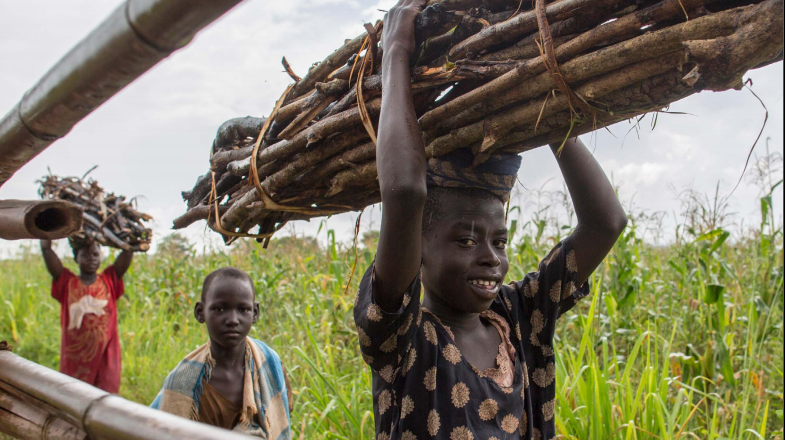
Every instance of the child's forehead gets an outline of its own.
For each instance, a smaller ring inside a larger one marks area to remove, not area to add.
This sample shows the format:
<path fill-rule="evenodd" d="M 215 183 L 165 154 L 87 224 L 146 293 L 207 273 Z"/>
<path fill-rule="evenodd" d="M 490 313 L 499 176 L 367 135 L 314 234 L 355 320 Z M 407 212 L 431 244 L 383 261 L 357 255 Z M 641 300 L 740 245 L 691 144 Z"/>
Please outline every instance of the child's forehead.
<path fill-rule="evenodd" d="M 77 253 L 80 252 L 91 252 L 95 253 L 96 252 L 100 253 L 101 249 L 100 245 L 97 243 L 93 243 L 86 245 L 77 249 Z"/>
<path fill-rule="evenodd" d="M 206 300 L 210 300 L 216 294 L 220 294 L 221 300 L 237 299 L 236 300 L 254 299 L 254 293 L 250 280 L 236 277 L 219 275 L 211 282 L 206 293 Z"/>
<path fill-rule="evenodd" d="M 495 216 L 479 212 L 463 212 L 465 213 L 443 219 L 441 226 L 446 229 L 459 232 L 485 233 L 492 234 L 498 233 L 503 234 L 507 233 L 507 229 L 503 217 L 499 218 Z"/>
<path fill-rule="evenodd" d="M 504 205 L 498 200 L 469 197 L 460 197 L 452 200 L 452 203 L 446 203 L 442 208 L 441 217 L 444 223 L 461 227 L 467 224 L 474 224 L 478 226 L 505 227 L 504 214 Z"/>

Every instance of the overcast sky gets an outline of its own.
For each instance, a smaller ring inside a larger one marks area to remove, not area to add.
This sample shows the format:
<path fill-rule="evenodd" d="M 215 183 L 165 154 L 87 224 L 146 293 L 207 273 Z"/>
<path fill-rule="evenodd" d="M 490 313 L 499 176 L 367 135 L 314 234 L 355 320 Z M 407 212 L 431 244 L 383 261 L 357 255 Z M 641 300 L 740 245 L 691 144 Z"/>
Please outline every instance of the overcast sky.
<path fill-rule="evenodd" d="M 106 189 L 129 196 L 140 196 L 140 209 L 154 215 L 156 236 L 167 235 L 172 220 L 186 210 L 179 192 L 191 188 L 197 176 L 207 171 L 209 149 L 217 127 L 230 117 L 267 115 L 290 80 L 279 64 L 283 55 L 302 77 L 312 63 L 321 60 L 345 41 L 363 32 L 362 23 L 380 18 L 395 0 L 298 0 L 276 1 L 247 0 L 200 33 L 190 45 L 166 59 L 75 126 L 72 131 L 25 166 L 0 189 L 0 198 L 37 199 L 35 180 L 46 174 L 48 166 L 57 175 L 80 175 L 94 165 L 100 165 L 92 174 Z M 722 193 L 728 193 L 740 177 L 747 154 L 764 120 L 765 111 L 749 91 L 716 93 L 706 92 L 673 104 L 670 110 L 692 115 L 661 115 L 653 132 L 648 118 L 637 136 L 627 121 L 585 138 L 608 175 L 620 186 L 621 196 L 627 207 L 632 200 L 637 210 L 675 212 L 680 208 L 674 193 L 689 188 L 711 193 L 718 182 Z M 6 113 L 51 66 L 113 11 L 121 3 L 113 0 L 26 0 L 22 2 L 0 0 L 0 112 Z M 771 151 L 783 152 L 783 65 L 779 63 L 747 74 L 771 114 L 756 153 L 763 155 L 767 136 Z M 524 154 L 520 175 L 522 198 L 549 181 L 550 188 L 560 188 L 562 180 L 550 150 L 540 149 Z M 758 223 L 758 189 L 745 179 L 729 201 L 738 222 Z M 331 218 L 327 225 L 344 238 L 350 236 L 356 213 Z M 185 230 L 190 239 L 200 245 L 216 237 L 200 222 Z M 296 222 L 296 231 L 315 233 L 318 223 Z M 379 216 L 377 211 L 364 217 L 364 227 L 378 226 Z M 778 219 L 782 214 L 782 186 L 774 196 Z M 0 251 L 7 253 L 19 243 L 0 242 Z"/>

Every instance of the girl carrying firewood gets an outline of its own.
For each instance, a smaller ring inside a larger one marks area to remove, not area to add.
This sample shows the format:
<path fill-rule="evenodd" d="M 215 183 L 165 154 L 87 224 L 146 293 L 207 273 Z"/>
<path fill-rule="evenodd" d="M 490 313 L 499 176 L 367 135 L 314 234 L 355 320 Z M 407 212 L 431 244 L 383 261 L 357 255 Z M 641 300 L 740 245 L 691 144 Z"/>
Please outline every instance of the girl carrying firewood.
<path fill-rule="evenodd" d="M 560 153 L 558 144 L 552 147 L 573 201 L 578 219 L 578 227 L 542 260 L 538 269 L 519 281 L 503 284 L 509 267 L 505 247 L 508 239 L 504 205 L 514 184 L 521 158 L 515 155 L 498 155 L 472 169 L 472 152 L 462 150 L 427 161 L 412 98 L 409 61 L 414 49 L 414 20 L 426 0 L 400 0 L 384 19 L 382 72 L 383 90 L 376 157 L 383 207 L 381 229 L 376 259 L 361 281 L 354 312 L 363 357 L 373 370 L 374 411 L 377 439 L 547 439 L 555 436 L 555 362 L 553 343 L 556 320 L 589 293 L 588 277 L 610 250 L 626 225 L 626 216 L 602 169 L 579 140 L 568 140 Z"/>
<path fill-rule="evenodd" d="M 63 266 L 62 262 L 52 249 L 50 240 L 41 240 L 41 248 L 46 266 L 53 279 L 51 294 L 61 305 L 61 315 L 60 319 L 62 330 L 60 365 L 61 372 L 111 393 L 118 393 L 121 377 L 121 355 L 117 324 L 117 301 L 124 293 L 123 277 L 132 262 L 133 252 L 124 249 L 118 256 L 113 264 L 98 273 L 102 258 L 100 246 L 92 240 L 69 240 L 80 272 L 78 276 Z"/>

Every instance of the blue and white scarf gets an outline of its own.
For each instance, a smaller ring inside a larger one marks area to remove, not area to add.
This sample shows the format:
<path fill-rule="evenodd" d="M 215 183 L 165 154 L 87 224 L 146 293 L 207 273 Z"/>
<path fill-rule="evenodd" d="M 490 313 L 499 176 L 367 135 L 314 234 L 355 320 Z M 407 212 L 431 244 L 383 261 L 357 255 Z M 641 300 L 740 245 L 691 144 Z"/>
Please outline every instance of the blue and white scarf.
<path fill-rule="evenodd" d="M 243 386 L 243 404 L 239 422 L 233 430 L 269 440 L 291 440 L 291 434 L 288 399 L 282 364 L 277 353 L 261 341 L 246 337 L 245 371 Z M 185 357 L 166 378 L 162 389 L 150 407 L 199 422 L 199 401 L 203 392 L 202 384 L 209 381 L 215 362 L 211 355 L 209 341 Z"/>

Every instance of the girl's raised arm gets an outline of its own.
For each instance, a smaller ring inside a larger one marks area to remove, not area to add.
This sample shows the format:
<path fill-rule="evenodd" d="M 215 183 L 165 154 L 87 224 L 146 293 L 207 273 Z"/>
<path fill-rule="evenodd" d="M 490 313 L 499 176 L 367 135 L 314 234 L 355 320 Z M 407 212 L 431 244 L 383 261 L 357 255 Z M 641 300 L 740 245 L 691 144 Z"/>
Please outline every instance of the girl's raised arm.
<path fill-rule="evenodd" d="M 627 217 L 611 184 L 600 166 L 582 142 L 577 138 L 567 140 L 561 152 L 557 153 L 561 144 L 552 144 L 551 148 L 555 155 L 569 191 L 579 223 L 572 234 L 579 284 L 584 282 L 610 251 L 627 224 Z"/>
<path fill-rule="evenodd" d="M 385 16 L 382 42 L 383 48 L 382 73 L 383 89 L 376 158 L 382 202 L 382 221 L 375 265 L 374 301 L 385 310 L 394 311 L 400 307 L 405 291 L 416 277 L 421 264 L 422 215 L 427 193 L 426 182 L 426 172 L 427 166 L 422 137 L 415 112 L 411 87 L 410 60 L 415 48 L 414 23 L 415 18 L 425 4 L 425 0 L 400 0 Z"/>
<path fill-rule="evenodd" d="M 43 257 L 48 271 L 54 280 L 57 281 L 62 273 L 63 269 L 62 262 L 53 250 L 51 246 L 52 244 L 51 240 L 41 240 L 40 243 Z"/>
<path fill-rule="evenodd" d="M 116 274 L 121 279 L 130 267 L 133 257 L 133 252 L 127 250 L 123 250 L 118 256 L 113 264 Z"/>

